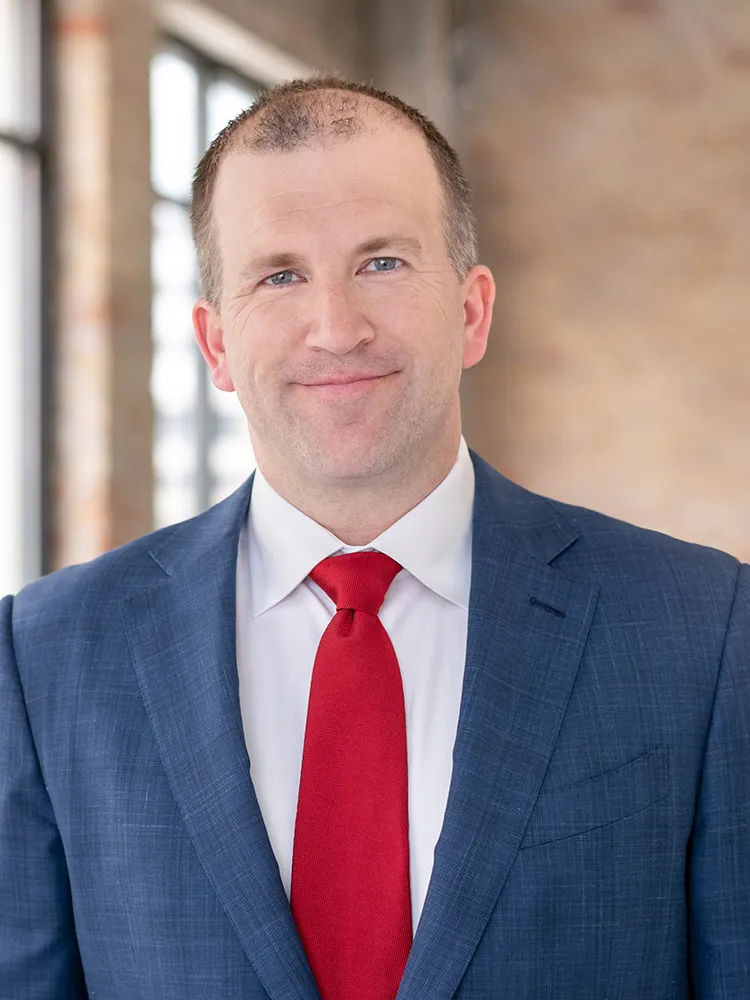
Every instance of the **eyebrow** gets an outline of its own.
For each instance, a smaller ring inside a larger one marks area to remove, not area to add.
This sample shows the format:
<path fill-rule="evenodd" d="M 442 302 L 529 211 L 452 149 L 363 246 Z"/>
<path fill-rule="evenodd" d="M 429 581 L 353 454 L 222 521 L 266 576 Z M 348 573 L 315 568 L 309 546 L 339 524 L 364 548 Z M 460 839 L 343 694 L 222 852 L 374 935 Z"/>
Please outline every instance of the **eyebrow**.
<path fill-rule="evenodd" d="M 397 249 L 417 255 L 421 255 L 422 247 L 418 239 L 411 237 L 392 235 L 393 236 L 375 237 L 365 241 L 357 246 L 355 250 L 355 255 L 368 254 L 376 254 L 381 251 L 387 249 Z"/>
<path fill-rule="evenodd" d="M 419 240 L 413 237 L 392 235 L 370 238 L 360 243 L 354 250 L 354 256 L 359 256 L 367 254 L 377 254 L 385 250 L 394 250 L 418 256 L 422 255 L 422 246 Z M 280 271 L 285 269 L 299 267 L 304 264 L 304 258 L 297 254 L 290 252 L 279 252 L 253 258 L 243 270 L 243 277 L 253 277 L 260 272 L 271 271 Z"/>

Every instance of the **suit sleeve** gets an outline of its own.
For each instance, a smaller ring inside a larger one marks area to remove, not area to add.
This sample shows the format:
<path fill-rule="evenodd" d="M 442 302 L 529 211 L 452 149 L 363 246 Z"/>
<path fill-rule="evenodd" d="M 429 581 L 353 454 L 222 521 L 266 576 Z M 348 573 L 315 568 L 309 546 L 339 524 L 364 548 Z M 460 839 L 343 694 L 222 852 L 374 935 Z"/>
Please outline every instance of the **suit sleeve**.
<path fill-rule="evenodd" d="M 750 565 L 740 569 L 732 612 L 728 624 L 701 776 L 688 877 L 689 919 L 691 971 L 696 1000 L 736 1000 L 740 997 L 750 997 Z"/>
<path fill-rule="evenodd" d="M 75 937 L 70 890 L 64 854 L 53 812 L 40 769 L 29 724 L 15 657 L 11 630 L 13 601 L 7 598 L 0 602 L 0 1000 L 83 1000 L 87 995 Z"/>

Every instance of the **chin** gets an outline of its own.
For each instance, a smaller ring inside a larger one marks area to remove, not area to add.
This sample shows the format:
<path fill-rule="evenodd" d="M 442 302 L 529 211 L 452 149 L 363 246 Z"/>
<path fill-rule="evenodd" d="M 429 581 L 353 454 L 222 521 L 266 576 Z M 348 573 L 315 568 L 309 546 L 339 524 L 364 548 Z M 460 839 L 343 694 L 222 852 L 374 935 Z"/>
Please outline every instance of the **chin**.
<path fill-rule="evenodd" d="M 381 474 L 392 466 L 397 453 L 392 444 L 382 440 L 366 443 L 343 439 L 316 443 L 307 453 L 309 469 L 313 476 L 326 478 L 334 480 L 347 479 L 370 478 Z"/>

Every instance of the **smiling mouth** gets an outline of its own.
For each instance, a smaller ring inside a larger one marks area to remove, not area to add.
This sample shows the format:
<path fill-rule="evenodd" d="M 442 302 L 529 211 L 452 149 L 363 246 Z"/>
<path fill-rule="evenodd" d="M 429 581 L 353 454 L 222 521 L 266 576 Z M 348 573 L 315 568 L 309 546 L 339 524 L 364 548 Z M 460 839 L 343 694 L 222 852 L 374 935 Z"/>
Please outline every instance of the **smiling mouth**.
<path fill-rule="evenodd" d="M 383 374 L 361 375 L 356 375 L 345 377 L 334 378 L 315 383 L 300 383 L 312 387 L 332 385 L 344 385 L 351 384 L 355 382 L 366 381 L 371 381 L 376 379 L 386 377 L 388 373 Z"/>
<path fill-rule="evenodd" d="M 304 388 L 331 395 L 351 395 L 365 390 L 386 379 L 396 372 L 381 375 L 369 376 L 353 379 L 346 381 L 339 381 L 319 383 L 298 383 Z"/>

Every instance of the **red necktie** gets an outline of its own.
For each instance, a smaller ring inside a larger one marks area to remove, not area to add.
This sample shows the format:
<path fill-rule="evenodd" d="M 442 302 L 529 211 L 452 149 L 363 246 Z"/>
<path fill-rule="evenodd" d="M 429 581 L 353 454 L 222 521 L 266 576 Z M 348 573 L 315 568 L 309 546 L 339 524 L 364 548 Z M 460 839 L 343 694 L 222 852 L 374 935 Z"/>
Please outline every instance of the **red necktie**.
<path fill-rule="evenodd" d="M 326 558 L 309 575 L 332 598 L 338 610 L 321 637 L 314 664 L 308 708 L 294 840 L 291 891 L 291 908 L 323 1000 L 394 1000 L 412 943 L 409 867 L 407 762 L 404 696 L 398 662 L 392 644 L 378 616 L 387 590 L 401 566 L 382 552 L 364 551 Z"/>

